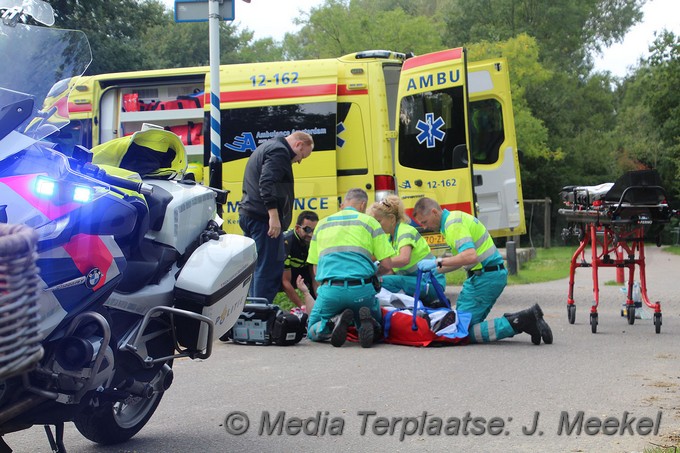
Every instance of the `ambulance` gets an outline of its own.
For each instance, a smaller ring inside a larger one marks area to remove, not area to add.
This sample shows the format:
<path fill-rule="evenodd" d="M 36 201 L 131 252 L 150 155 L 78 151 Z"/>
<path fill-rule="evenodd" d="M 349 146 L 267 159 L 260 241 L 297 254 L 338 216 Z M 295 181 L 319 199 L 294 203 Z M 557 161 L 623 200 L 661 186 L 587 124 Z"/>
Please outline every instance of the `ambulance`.
<path fill-rule="evenodd" d="M 468 63 L 464 47 L 415 56 L 384 50 L 362 51 L 338 58 L 225 65 L 220 67 L 222 189 L 229 190 L 229 200 L 224 210 L 225 231 L 239 234 L 238 209 L 246 160 L 261 142 L 302 129 L 313 136 L 315 144 L 313 155 L 294 168 L 296 197 L 294 219 L 301 210 L 315 210 L 322 218 L 337 211 L 343 195 L 355 186 L 367 191 L 371 202 L 394 192 L 401 197 L 409 213 L 419 197 L 432 197 L 448 210 L 461 210 L 477 216 L 495 237 L 518 235 L 525 232 L 522 193 L 507 62 L 503 58 Z M 67 102 L 72 123 L 63 140 L 90 146 L 135 133 L 146 123 L 172 130 L 182 138 L 199 179 L 207 184 L 207 167 L 210 156 L 210 67 L 197 67 L 98 75 L 79 80 Z M 444 246 L 442 237 L 437 233 L 426 236 L 433 247 Z"/>

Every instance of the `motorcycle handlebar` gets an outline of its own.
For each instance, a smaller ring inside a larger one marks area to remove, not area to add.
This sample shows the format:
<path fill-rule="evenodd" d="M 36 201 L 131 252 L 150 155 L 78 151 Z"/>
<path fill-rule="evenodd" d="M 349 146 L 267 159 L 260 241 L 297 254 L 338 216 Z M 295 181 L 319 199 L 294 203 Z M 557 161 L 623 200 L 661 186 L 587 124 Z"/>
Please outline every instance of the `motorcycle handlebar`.
<path fill-rule="evenodd" d="M 127 190 L 131 190 L 144 195 L 151 195 L 153 192 L 153 186 L 140 181 L 136 181 L 108 174 L 106 171 L 93 164 L 86 163 L 82 167 L 83 173 L 88 174 L 102 181 L 114 186 Z"/>
<path fill-rule="evenodd" d="M 144 195 L 151 195 L 153 192 L 153 186 L 139 181 L 135 181 L 107 174 L 105 174 L 104 181 L 110 184 L 123 189 L 131 190 Z"/>

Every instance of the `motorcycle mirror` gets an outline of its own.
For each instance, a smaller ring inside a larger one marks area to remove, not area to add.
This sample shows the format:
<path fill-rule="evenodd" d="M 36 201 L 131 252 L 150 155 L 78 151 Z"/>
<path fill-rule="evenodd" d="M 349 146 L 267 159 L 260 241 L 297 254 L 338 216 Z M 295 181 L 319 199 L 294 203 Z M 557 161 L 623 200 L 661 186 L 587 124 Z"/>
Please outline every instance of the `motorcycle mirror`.
<path fill-rule="evenodd" d="M 54 11 L 51 5 L 44 1 L 40 0 L 0 0 L 0 10 L 5 10 L 2 15 L 3 23 L 12 26 L 16 24 L 20 18 L 24 20 L 26 16 L 30 16 L 36 21 L 47 26 L 52 26 L 55 22 Z"/>
<path fill-rule="evenodd" d="M 81 162 L 87 163 L 91 163 L 92 161 L 93 154 L 90 150 L 85 147 L 81 145 L 75 145 L 72 153 L 72 157 L 77 160 Z"/>

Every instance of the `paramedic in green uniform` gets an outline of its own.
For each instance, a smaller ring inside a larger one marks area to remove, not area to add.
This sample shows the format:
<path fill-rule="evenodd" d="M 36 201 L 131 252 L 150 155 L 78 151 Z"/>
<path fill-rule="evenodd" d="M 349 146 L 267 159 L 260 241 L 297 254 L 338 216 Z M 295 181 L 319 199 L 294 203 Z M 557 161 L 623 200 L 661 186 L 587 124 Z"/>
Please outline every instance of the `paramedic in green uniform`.
<path fill-rule="evenodd" d="M 390 292 L 397 293 L 403 290 L 405 294 L 411 295 L 415 294 L 418 269 L 417 265 L 422 259 L 435 259 L 427 242 L 416 229 L 410 225 L 410 219 L 406 216 L 402 200 L 397 195 L 390 195 L 381 201 L 373 204 L 369 209 L 369 214 L 378 220 L 385 232 L 390 236 L 392 245 L 397 255 L 392 258 L 393 273 L 382 276 L 381 281 L 382 287 Z M 434 302 L 438 298 L 433 286 L 429 283 L 429 279 L 422 279 L 420 293 L 420 300 L 427 304 Z M 446 285 L 445 275 L 435 272 L 435 277 L 443 289 Z"/>
<path fill-rule="evenodd" d="M 309 316 L 308 327 L 308 337 L 313 341 L 324 341 L 330 339 L 333 346 L 338 347 L 344 344 L 347 334 L 347 329 L 353 321 L 357 327 L 361 347 L 371 347 L 382 318 L 378 300 L 375 296 L 378 292 L 375 259 L 380 260 L 383 267 L 391 269 L 390 257 L 395 254 L 388 237 L 382 229 L 378 221 L 365 213 L 368 197 L 363 189 L 350 189 L 345 196 L 342 206 L 342 210 L 323 219 L 317 225 L 310 246 L 307 261 L 316 265 L 316 279 L 319 283 L 316 301 Z"/>
<path fill-rule="evenodd" d="M 520 312 L 508 314 L 489 321 L 484 321 L 507 284 L 507 272 L 504 267 L 503 260 L 485 226 L 475 217 L 461 211 L 449 211 L 441 208 L 435 200 L 428 198 L 422 198 L 414 205 L 413 218 L 428 229 L 441 232 L 454 255 L 442 258 L 422 260 L 418 265 L 421 270 L 428 271 L 448 272 L 462 267 L 467 271 L 468 277 L 464 282 L 456 304 L 457 311 L 471 313 L 470 341 L 475 343 L 496 341 L 523 332 L 530 334 L 532 342 L 537 345 L 542 341 L 549 345 L 553 340 L 552 331 L 543 318 L 542 310 L 537 304 Z"/>

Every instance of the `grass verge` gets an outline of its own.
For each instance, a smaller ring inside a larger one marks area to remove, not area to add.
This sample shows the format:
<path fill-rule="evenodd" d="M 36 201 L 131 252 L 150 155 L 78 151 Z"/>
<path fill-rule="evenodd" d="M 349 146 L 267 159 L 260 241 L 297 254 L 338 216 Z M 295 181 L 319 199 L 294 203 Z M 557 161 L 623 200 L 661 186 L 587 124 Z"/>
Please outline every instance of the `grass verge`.
<path fill-rule="evenodd" d="M 536 250 L 536 258 L 522 264 L 517 275 L 509 275 L 508 284 L 511 285 L 537 283 L 562 279 L 569 276 L 570 261 L 576 249 L 575 247 L 554 247 L 548 249 L 540 248 Z M 467 275 L 462 271 L 454 271 L 446 275 L 448 285 L 462 285 Z"/>
<path fill-rule="evenodd" d="M 675 254 L 676 255 L 680 255 L 680 246 L 675 245 L 673 246 L 669 246 L 664 248 L 664 251 Z"/>

